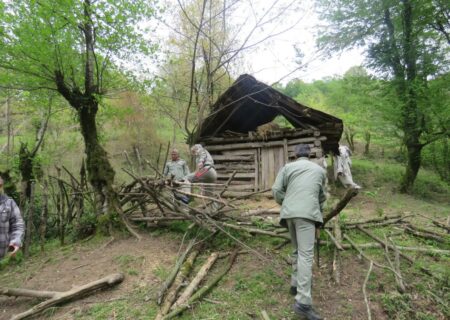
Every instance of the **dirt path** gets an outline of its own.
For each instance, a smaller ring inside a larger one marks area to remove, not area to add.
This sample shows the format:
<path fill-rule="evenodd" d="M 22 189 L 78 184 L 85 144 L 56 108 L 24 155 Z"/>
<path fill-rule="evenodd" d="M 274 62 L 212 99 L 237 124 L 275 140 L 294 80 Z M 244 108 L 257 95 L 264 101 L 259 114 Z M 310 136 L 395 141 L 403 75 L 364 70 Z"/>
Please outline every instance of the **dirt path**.
<path fill-rule="evenodd" d="M 177 253 L 179 242 L 166 236 L 153 237 L 145 236 L 139 243 L 133 238 L 118 239 L 111 242 L 107 239 L 95 245 L 89 244 L 76 246 L 66 250 L 52 251 L 52 256 L 43 254 L 30 260 L 30 264 L 26 262 L 17 270 L 11 269 L 6 273 L 0 274 L 0 283 L 4 286 L 20 286 L 25 288 L 45 290 L 64 291 L 75 285 L 81 285 L 100 278 L 112 273 L 123 272 L 127 278 L 122 284 L 110 290 L 106 290 L 68 304 L 58 309 L 54 316 L 44 315 L 36 319 L 73 319 L 70 313 L 93 301 L 98 302 L 112 300 L 127 296 L 129 292 L 137 286 L 147 287 L 160 282 L 154 271 L 161 266 L 170 266 L 173 262 Z M 0 297 L 0 320 L 10 319 L 11 315 L 25 311 L 36 303 L 36 299 L 20 298 L 10 298 Z"/>

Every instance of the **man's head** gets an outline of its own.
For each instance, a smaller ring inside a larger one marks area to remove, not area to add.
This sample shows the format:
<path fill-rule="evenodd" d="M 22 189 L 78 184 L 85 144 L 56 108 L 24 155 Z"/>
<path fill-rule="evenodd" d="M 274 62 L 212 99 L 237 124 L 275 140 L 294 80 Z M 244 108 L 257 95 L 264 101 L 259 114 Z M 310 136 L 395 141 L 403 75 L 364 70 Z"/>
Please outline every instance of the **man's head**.
<path fill-rule="evenodd" d="M 177 161 L 179 158 L 179 151 L 177 149 L 173 149 L 171 152 L 171 157 L 172 161 Z"/>
<path fill-rule="evenodd" d="M 305 144 L 300 144 L 295 147 L 295 154 L 297 158 L 304 157 L 309 157 L 311 151 L 309 145 Z"/>
<path fill-rule="evenodd" d="M 195 144 L 191 149 L 191 154 L 195 156 L 198 154 L 199 154 L 199 153 L 203 148 L 201 144 Z"/>

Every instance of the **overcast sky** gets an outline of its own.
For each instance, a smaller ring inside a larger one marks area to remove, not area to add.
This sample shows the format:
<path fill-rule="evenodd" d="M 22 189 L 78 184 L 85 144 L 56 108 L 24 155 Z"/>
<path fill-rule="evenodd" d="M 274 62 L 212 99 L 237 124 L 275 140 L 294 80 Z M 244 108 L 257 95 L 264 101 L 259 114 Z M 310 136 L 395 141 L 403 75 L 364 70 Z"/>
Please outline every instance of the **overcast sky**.
<path fill-rule="evenodd" d="M 284 11 L 280 18 L 274 19 L 273 23 L 265 24 L 253 33 L 248 44 L 259 43 L 255 48 L 244 51 L 234 72 L 236 76 L 243 73 L 249 73 L 253 75 L 259 80 L 271 85 L 281 79 L 283 84 L 294 78 L 298 78 L 308 82 L 327 77 L 344 74 L 350 67 L 362 64 L 363 60 L 361 50 L 351 50 L 340 55 L 336 54 L 330 59 L 321 59 L 318 55 L 316 47 L 316 36 L 319 25 L 324 24 L 319 19 L 314 9 L 314 0 L 239 0 L 233 8 L 231 23 L 240 32 L 241 42 L 246 37 L 255 25 L 255 21 L 263 15 L 268 8 L 276 4 L 275 8 L 271 13 L 281 10 L 284 6 L 288 6 L 288 10 Z M 172 5 L 171 9 L 166 11 L 165 19 L 167 26 L 161 23 L 157 29 L 159 39 L 166 39 L 172 31 L 168 25 L 178 26 L 178 15 L 173 13 L 179 10 L 179 6 L 176 0 L 166 0 Z M 304 68 L 296 70 L 299 66 L 296 62 L 296 54 L 294 46 L 299 47 L 305 56 L 302 60 L 305 64 Z M 184 7 L 188 3 L 192 3 L 193 0 L 180 0 Z M 258 43 L 268 35 L 269 40 Z"/>
<path fill-rule="evenodd" d="M 293 78 L 299 78 L 305 81 L 311 81 L 331 76 L 344 74 L 350 67 L 362 64 L 364 59 L 361 50 L 351 50 L 341 54 L 334 54 L 332 58 L 326 59 L 321 59 L 317 53 L 316 44 L 316 39 L 317 27 L 323 23 L 319 19 L 314 9 L 314 0 L 302 0 L 296 12 L 282 20 L 282 25 L 288 26 L 298 22 L 292 29 L 274 38 L 260 46 L 257 53 L 246 57 L 249 69 L 248 71 L 260 80 L 268 83 L 272 83 L 282 78 L 284 83 Z M 299 66 L 296 62 L 294 45 L 300 48 L 305 55 L 303 59 L 305 67 L 291 74 L 289 74 Z M 270 3 L 274 0 L 255 0 L 264 3 Z M 264 33 L 266 29 L 259 32 Z"/>

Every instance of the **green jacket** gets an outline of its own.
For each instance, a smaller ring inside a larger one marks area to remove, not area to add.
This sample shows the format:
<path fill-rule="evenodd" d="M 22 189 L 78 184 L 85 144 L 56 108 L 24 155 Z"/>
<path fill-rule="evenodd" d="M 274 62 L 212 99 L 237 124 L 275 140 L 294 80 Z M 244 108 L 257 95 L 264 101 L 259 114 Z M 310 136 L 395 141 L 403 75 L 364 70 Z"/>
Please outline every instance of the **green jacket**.
<path fill-rule="evenodd" d="M 272 191 L 276 202 L 282 206 L 280 215 L 281 219 L 298 218 L 304 218 L 318 222 L 323 222 L 322 211 L 324 203 L 326 199 L 325 191 L 326 171 L 318 165 L 310 161 L 306 158 L 301 158 L 296 161 L 287 164 L 280 170 L 272 187 Z"/>

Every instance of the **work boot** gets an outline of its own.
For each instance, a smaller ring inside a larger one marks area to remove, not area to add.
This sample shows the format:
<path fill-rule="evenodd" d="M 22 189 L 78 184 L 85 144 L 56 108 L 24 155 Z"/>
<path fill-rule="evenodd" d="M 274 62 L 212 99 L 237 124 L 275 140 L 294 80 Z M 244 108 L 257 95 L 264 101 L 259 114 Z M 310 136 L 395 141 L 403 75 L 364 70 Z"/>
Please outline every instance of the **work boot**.
<path fill-rule="evenodd" d="M 295 296 L 297 293 L 297 287 L 295 286 L 291 286 L 289 292 L 291 295 Z"/>
<path fill-rule="evenodd" d="M 312 320 L 322 320 L 323 318 L 313 309 L 311 305 L 299 304 L 301 303 L 295 302 L 294 306 L 293 304 L 293 309 L 296 315 L 303 317 L 303 319 Z"/>

